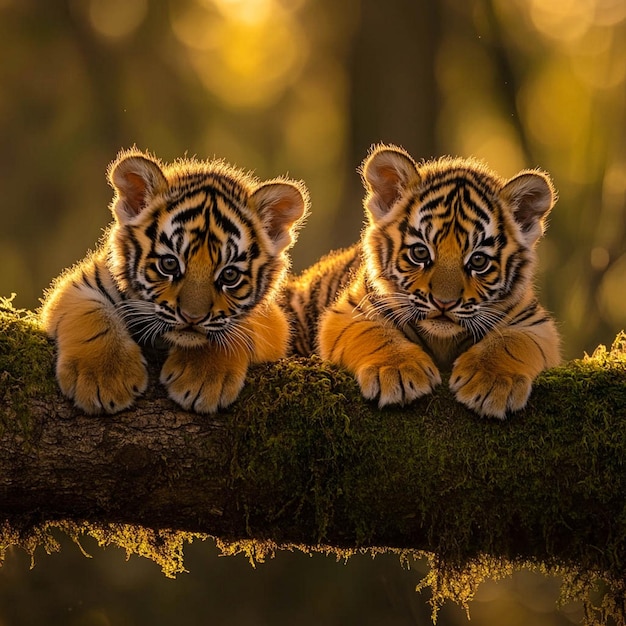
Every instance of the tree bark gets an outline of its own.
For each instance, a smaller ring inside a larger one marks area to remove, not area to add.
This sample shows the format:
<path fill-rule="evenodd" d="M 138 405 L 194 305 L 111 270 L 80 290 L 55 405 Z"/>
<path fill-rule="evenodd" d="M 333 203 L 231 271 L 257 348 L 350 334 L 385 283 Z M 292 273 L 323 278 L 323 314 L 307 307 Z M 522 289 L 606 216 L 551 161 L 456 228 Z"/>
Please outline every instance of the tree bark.
<path fill-rule="evenodd" d="M 128 524 L 156 530 L 169 529 L 210 534 L 225 542 L 244 540 L 345 550 L 376 547 L 428 551 L 457 568 L 484 557 L 570 567 L 620 582 L 626 573 L 626 368 L 625 335 L 618 336 L 611 351 L 599 349 L 593 357 L 572 361 L 539 377 L 527 408 L 503 421 L 482 419 L 459 405 L 445 385 L 408 407 L 381 410 L 361 398 L 352 377 L 318 359 L 290 359 L 253 368 L 240 399 L 230 409 L 209 417 L 181 411 L 155 381 L 132 410 L 108 417 L 86 417 L 58 392 L 54 379 L 54 348 L 41 333 L 34 315 L 13 310 L 6 301 L 0 307 L 0 518 L 7 528 L 20 530 L 59 520 L 93 524 Z M 152 381 L 158 380 L 158 358 L 154 358 Z"/>

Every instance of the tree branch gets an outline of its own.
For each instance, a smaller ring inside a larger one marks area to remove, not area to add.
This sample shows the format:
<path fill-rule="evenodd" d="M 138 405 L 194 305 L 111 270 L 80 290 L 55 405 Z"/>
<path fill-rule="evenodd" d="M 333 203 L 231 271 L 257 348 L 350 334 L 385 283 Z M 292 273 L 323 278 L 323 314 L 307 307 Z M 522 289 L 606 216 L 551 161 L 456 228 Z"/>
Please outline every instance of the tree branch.
<path fill-rule="evenodd" d="M 611 351 L 600 349 L 592 356 L 546 372 L 538 379 L 527 409 L 503 421 L 481 419 L 458 404 L 444 385 L 410 407 L 381 410 L 362 400 L 351 377 L 317 359 L 289 359 L 253 368 L 241 397 L 232 408 L 209 417 L 187 413 L 168 400 L 163 389 L 154 382 L 132 410 L 110 417 L 86 417 L 58 392 L 53 373 L 54 350 L 30 313 L 15 311 L 6 300 L 0 304 L 0 520 L 6 520 L 3 547 L 35 526 L 62 520 L 103 526 L 119 524 L 211 534 L 226 543 L 247 540 L 342 550 L 379 547 L 428 551 L 455 570 L 482 558 L 562 566 L 621 582 L 626 574 L 626 335 L 619 335 Z M 158 363 L 151 378 L 158 379 Z"/>

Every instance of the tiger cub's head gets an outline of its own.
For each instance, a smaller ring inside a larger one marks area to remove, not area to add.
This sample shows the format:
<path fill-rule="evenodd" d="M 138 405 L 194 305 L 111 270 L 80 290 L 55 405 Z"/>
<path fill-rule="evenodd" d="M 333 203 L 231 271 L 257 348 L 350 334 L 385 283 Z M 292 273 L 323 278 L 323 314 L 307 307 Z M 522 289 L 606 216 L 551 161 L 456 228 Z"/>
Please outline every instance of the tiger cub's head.
<path fill-rule="evenodd" d="M 367 194 L 364 202 L 368 219 L 363 240 L 368 279 L 374 293 L 374 303 L 400 326 L 411 325 L 422 331 L 424 336 L 437 340 L 469 336 L 477 341 L 493 328 L 529 291 L 535 259 L 534 246 L 544 232 L 545 220 L 555 201 L 555 192 L 549 177 L 536 170 L 525 170 L 506 182 L 474 159 L 447 158 L 418 164 L 403 149 L 381 146 L 374 149 L 362 166 L 362 175 Z"/>
<path fill-rule="evenodd" d="M 147 154 L 133 150 L 122 153 L 109 167 L 109 180 L 116 193 L 111 206 L 115 219 L 110 234 L 109 267 L 122 293 L 128 297 L 121 310 L 130 329 L 143 343 L 161 337 L 170 343 L 190 347 L 213 341 L 226 345 L 238 339 L 237 325 L 251 310 L 271 299 L 289 266 L 287 251 L 293 244 L 308 207 L 308 194 L 303 184 L 285 179 L 277 179 L 262 183 L 220 161 L 209 162 L 186 159 L 165 165 Z"/>

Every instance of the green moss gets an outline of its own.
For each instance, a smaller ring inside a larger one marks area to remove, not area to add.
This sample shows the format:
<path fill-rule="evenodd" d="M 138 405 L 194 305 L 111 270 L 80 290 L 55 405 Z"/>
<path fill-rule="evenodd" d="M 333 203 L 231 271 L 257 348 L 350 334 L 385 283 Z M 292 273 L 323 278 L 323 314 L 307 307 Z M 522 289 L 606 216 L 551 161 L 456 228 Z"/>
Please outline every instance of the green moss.
<path fill-rule="evenodd" d="M 333 505 L 338 496 L 341 457 L 347 447 L 350 422 L 359 415 L 347 416 L 346 407 L 350 405 L 352 381 L 348 376 L 318 359 L 286 359 L 276 364 L 256 368 L 232 416 L 230 427 L 232 456 L 231 471 L 233 492 L 241 495 L 241 509 L 247 511 L 251 535 L 258 519 L 270 519 L 276 523 L 289 521 L 284 533 L 291 534 L 300 525 L 302 535 L 311 534 L 321 540 L 333 518 Z M 276 509 L 269 502 L 263 510 L 255 510 L 248 496 L 256 492 L 275 489 L 278 485 L 282 496 Z"/>
<path fill-rule="evenodd" d="M 8 429 L 13 432 L 18 432 L 27 438 L 33 428 L 26 408 L 29 400 L 34 397 L 49 395 L 56 387 L 53 369 L 53 347 L 41 329 L 37 315 L 31 312 L 13 308 L 12 299 L 0 297 L 0 402 L 3 406 L 3 410 L 0 414 L 0 436 Z"/>

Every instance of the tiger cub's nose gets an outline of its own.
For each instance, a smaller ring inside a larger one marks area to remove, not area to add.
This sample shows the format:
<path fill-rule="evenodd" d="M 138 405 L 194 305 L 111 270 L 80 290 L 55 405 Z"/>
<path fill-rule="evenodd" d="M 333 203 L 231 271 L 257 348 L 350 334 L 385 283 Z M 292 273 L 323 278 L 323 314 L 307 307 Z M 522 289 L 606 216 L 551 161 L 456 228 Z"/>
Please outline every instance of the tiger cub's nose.
<path fill-rule="evenodd" d="M 188 312 L 180 308 L 179 313 L 181 318 L 186 322 L 190 324 L 196 324 L 202 321 L 206 316 L 205 314 L 198 314 L 194 312 Z"/>
<path fill-rule="evenodd" d="M 450 309 L 454 306 L 457 301 L 452 299 L 448 300 L 449 299 L 439 299 L 432 296 L 432 301 L 435 306 L 442 312 L 444 312 Z"/>

